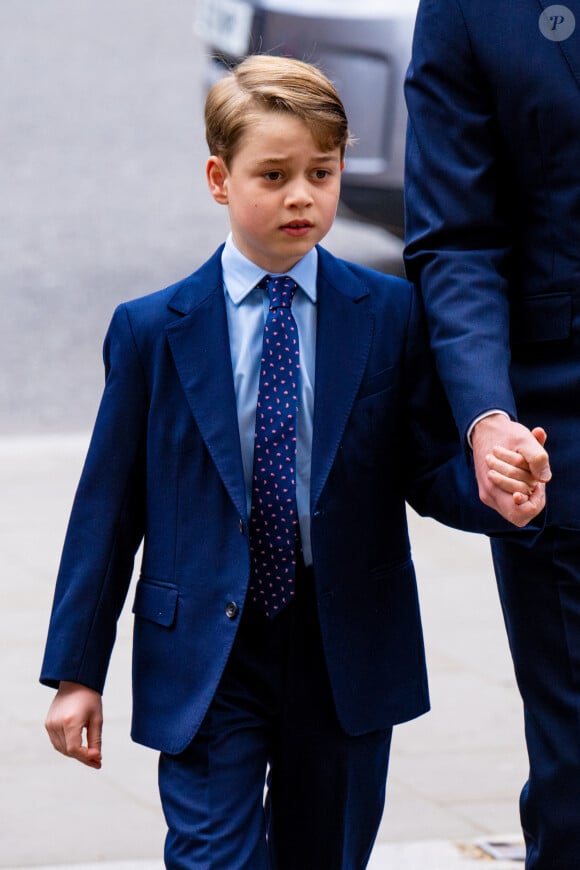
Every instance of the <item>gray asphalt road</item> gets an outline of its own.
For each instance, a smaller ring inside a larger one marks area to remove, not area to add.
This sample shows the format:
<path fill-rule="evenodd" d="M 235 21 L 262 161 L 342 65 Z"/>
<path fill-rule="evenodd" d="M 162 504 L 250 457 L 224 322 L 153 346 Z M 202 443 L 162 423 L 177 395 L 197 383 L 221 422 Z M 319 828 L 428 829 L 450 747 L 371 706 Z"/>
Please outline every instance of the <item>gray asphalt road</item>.
<path fill-rule="evenodd" d="M 202 49 L 192 31 L 194 4 L 191 0 L 101 0 L 4 0 L 0 5 L 1 75 L 0 206 L 0 433 L 84 430 L 91 426 L 102 384 L 101 343 L 113 309 L 119 301 L 156 290 L 192 272 L 224 238 L 228 214 L 210 198 L 203 175 L 207 153 L 203 134 L 201 77 Z M 340 220 L 327 242 L 334 252 L 391 270 L 400 270 L 400 245 L 380 231 Z"/>

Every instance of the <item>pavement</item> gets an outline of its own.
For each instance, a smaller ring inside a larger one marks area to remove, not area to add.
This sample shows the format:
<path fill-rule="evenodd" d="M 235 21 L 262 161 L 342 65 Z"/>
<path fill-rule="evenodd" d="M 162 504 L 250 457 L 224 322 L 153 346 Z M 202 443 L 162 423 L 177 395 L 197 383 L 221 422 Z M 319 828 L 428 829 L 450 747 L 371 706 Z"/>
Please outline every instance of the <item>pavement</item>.
<path fill-rule="evenodd" d="M 129 740 L 131 607 L 123 613 L 105 695 L 104 766 L 95 772 L 58 755 L 51 748 L 42 725 L 52 692 L 37 683 L 56 571 L 70 507 L 88 440 L 84 434 L 0 438 L 0 553 L 3 583 L 0 621 L 0 868 L 41 867 L 62 870 L 161 870 L 164 827 L 157 796 L 155 754 Z M 410 513 L 411 535 L 418 574 L 430 674 L 432 712 L 395 729 L 385 811 L 369 870 L 523 869 L 523 860 L 493 859 L 481 846 L 488 841 L 521 845 L 517 803 L 527 770 L 520 699 L 516 691 L 486 539 L 450 530 Z"/>

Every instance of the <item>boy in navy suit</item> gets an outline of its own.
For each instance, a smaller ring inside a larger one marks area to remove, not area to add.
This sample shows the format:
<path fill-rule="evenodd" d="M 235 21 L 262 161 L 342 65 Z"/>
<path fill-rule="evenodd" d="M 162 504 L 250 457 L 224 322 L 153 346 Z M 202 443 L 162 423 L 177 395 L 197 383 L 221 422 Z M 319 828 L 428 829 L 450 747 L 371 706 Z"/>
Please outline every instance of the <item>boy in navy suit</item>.
<path fill-rule="evenodd" d="M 56 749 L 97 769 L 101 764 L 102 693 L 117 620 L 129 587 L 135 551 L 143 539 L 143 559 L 134 599 L 133 739 L 160 750 L 159 786 L 168 829 L 164 856 L 168 868 L 243 870 L 353 870 L 366 867 L 382 814 L 392 726 L 428 710 L 427 682 L 416 585 L 407 532 L 405 500 L 451 524 L 476 530 L 504 531 L 508 524 L 480 504 L 434 377 L 415 292 L 409 283 L 338 260 L 317 245 L 334 222 L 348 131 L 344 108 L 334 88 L 318 70 L 296 60 L 253 56 L 213 87 L 207 99 L 208 185 L 215 200 L 228 206 L 232 235 L 194 275 L 165 290 L 117 308 L 105 342 L 106 387 L 67 532 L 41 679 L 58 689 L 46 723 Z M 512 494 L 523 526 L 542 508 L 544 493 L 513 455 L 490 460 L 496 483 Z"/>

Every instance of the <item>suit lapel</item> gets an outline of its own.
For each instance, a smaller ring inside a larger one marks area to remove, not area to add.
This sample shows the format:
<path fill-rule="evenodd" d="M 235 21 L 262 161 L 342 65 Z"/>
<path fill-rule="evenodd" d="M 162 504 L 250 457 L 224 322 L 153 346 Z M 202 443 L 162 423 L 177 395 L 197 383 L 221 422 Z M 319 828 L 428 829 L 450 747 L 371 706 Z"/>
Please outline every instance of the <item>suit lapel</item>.
<path fill-rule="evenodd" d="M 167 327 L 167 336 L 178 374 L 197 426 L 225 486 L 240 515 L 246 517 L 247 512 L 240 443 L 223 286 L 220 249 L 211 260 L 182 285 L 169 304 L 171 308 L 185 315 Z"/>
<path fill-rule="evenodd" d="M 170 303 L 172 309 L 184 316 L 167 327 L 167 336 L 178 374 L 197 426 L 225 486 L 240 515 L 245 517 L 247 512 L 241 453 L 223 288 L 220 249 L 211 260 L 180 286 Z M 311 507 L 315 508 L 332 466 L 365 369 L 373 333 L 374 320 L 367 288 L 342 264 L 323 249 L 319 249 L 318 294 L 318 311 L 311 491 Z"/>
<path fill-rule="evenodd" d="M 574 32 L 569 38 L 562 40 L 557 43 L 567 63 L 578 86 L 580 87 L 580 11 L 575 0 L 567 0 L 565 6 L 573 12 L 576 20 L 576 26 Z M 550 0 L 538 0 L 539 7 L 543 11 L 554 5 Z"/>
<path fill-rule="evenodd" d="M 318 297 L 318 312 L 317 338 L 311 484 L 311 509 L 315 508 L 335 458 L 353 403 L 364 373 L 373 332 L 373 315 L 370 309 L 368 291 L 364 285 L 356 280 L 348 269 L 324 250 L 319 248 Z"/>

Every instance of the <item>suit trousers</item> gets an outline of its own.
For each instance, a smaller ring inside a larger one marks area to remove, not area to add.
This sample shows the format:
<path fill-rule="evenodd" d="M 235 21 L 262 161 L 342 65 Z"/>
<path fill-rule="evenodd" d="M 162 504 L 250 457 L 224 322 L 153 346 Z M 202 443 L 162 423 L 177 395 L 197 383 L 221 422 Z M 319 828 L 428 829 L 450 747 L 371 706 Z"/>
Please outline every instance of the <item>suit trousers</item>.
<path fill-rule="evenodd" d="M 295 600 L 272 620 L 252 605 L 246 605 L 232 652 L 206 717 L 189 747 L 179 755 L 161 754 L 159 765 L 160 794 L 168 829 L 165 850 L 166 867 L 172 870 L 345 870 L 362 870 L 366 867 L 382 815 L 392 729 L 356 736 L 347 736 L 337 720 L 323 654 L 311 570 L 301 569 L 297 578 Z"/>
<path fill-rule="evenodd" d="M 520 808 L 522 825 L 526 842 L 526 870 L 569 870 L 580 865 L 580 531 L 547 528 L 532 546 L 498 540 L 491 543 L 501 602 L 518 685 L 524 704 L 525 730 L 530 766 L 529 778 L 521 793 Z"/>

